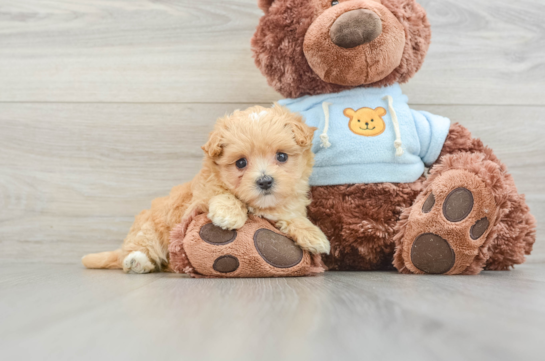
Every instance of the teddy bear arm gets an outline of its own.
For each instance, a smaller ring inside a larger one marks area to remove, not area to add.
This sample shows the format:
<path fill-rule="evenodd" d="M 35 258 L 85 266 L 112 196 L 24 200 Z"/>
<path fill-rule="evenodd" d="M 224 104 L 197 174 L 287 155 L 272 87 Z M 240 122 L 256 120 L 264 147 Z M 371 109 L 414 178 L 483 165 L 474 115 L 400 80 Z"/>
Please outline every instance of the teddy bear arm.
<path fill-rule="evenodd" d="M 460 153 L 462 152 L 477 153 L 483 152 L 487 148 L 480 139 L 473 137 L 470 131 L 459 123 L 453 123 L 450 127 L 449 131 L 444 143 L 440 154 L 436 161 L 429 167 L 431 169 L 435 165 L 441 162 L 441 159 L 446 155 Z M 499 161 L 497 157 L 490 151 L 490 160 L 495 161 Z"/>

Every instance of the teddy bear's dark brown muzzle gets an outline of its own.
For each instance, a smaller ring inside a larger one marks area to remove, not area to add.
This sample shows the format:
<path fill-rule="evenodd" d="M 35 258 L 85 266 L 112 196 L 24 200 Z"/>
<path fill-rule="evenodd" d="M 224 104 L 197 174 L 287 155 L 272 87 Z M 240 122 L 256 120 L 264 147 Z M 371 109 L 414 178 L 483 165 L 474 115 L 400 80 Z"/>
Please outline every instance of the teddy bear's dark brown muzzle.
<path fill-rule="evenodd" d="M 344 13 L 335 20 L 330 30 L 330 36 L 333 43 L 338 46 L 344 48 L 352 48 L 369 43 L 379 37 L 382 32 L 382 23 L 380 17 L 373 11 L 365 9 L 358 9 Z"/>

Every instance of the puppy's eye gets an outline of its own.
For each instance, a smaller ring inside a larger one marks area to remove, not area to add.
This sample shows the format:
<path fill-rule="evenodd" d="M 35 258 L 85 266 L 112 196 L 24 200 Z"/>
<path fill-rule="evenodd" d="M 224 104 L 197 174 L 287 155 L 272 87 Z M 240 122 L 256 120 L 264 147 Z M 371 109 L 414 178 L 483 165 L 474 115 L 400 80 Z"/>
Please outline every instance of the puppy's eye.
<path fill-rule="evenodd" d="M 287 161 L 288 159 L 288 155 L 285 153 L 277 153 L 276 158 L 279 162 L 283 163 Z"/>
<path fill-rule="evenodd" d="M 372 120 L 371 118 L 371 122 L 374 122 L 373 118 Z"/>
<path fill-rule="evenodd" d="M 331 6 L 334 6 L 339 4 L 339 1 L 335 0 L 331 2 Z"/>
<path fill-rule="evenodd" d="M 357 121 L 360 122 L 359 118 Z"/>
<path fill-rule="evenodd" d="M 242 159 L 237 160 L 235 164 L 236 164 L 236 167 L 240 169 L 244 169 L 247 165 L 247 160 L 244 158 L 240 158 Z"/>

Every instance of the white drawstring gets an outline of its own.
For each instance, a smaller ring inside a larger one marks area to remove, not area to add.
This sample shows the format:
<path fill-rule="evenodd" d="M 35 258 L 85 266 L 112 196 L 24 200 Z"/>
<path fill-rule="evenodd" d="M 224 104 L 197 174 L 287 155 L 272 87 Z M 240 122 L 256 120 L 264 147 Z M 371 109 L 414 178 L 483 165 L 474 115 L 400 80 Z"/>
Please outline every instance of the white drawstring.
<path fill-rule="evenodd" d="M 321 142 L 321 146 L 324 148 L 329 148 L 331 145 L 330 141 L 329 143 L 329 138 L 327 134 L 329 126 L 330 115 L 329 112 L 329 106 L 333 104 L 328 102 L 323 102 L 322 105 L 323 110 L 325 118 L 325 124 L 324 129 L 321 135 L 320 136 Z"/>
<path fill-rule="evenodd" d="M 396 137 L 394 144 L 396 151 L 396 156 L 402 156 L 404 153 L 402 146 L 402 144 L 399 124 L 398 120 L 397 115 L 393 106 L 393 99 L 391 96 L 387 95 L 383 97 L 383 100 L 387 100 L 389 109 L 393 124 Z"/>

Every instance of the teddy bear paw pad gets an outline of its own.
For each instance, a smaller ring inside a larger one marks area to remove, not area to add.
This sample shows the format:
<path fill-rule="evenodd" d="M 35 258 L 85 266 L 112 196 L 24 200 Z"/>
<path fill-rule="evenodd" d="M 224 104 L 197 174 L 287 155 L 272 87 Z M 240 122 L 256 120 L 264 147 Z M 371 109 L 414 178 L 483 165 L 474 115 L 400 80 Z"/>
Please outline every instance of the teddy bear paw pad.
<path fill-rule="evenodd" d="M 447 241 L 439 236 L 431 233 L 426 233 L 419 236 L 414 242 L 411 248 L 411 261 L 417 268 L 426 273 L 433 274 L 441 274 L 449 271 L 454 266 L 455 260 L 455 254 Z"/>
<path fill-rule="evenodd" d="M 213 268 L 214 270 L 221 273 L 228 273 L 236 271 L 240 265 L 238 259 L 235 257 L 230 255 L 227 255 L 219 257 L 214 261 Z"/>
<path fill-rule="evenodd" d="M 254 236 L 254 243 L 257 250 L 261 257 L 268 263 L 274 267 L 281 268 L 288 268 L 293 267 L 300 263 L 303 258 L 303 250 L 295 244 L 291 239 L 274 232 L 267 229 L 259 229 Z"/>
<path fill-rule="evenodd" d="M 217 226 L 212 223 L 208 223 L 203 226 L 200 230 L 199 234 L 201 239 L 206 242 L 213 245 L 225 245 L 230 243 L 234 241 L 237 236 L 236 231 L 232 230 L 225 230 Z"/>

